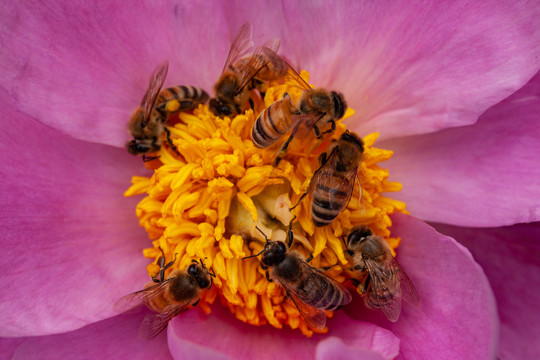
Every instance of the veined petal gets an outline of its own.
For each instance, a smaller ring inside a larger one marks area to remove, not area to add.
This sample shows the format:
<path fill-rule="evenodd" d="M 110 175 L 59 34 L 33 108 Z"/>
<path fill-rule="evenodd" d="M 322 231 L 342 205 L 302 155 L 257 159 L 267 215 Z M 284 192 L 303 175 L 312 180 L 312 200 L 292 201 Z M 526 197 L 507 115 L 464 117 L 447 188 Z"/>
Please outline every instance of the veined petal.
<path fill-rule="evenodd" d="M 434 225 L 438 231 L 451 236 L 467 247 L 484 270 L 494 291 L 498 306 L 498 311 L 501 322 L 499 344 L 497 354 L 499 359 L 532 359 L 540 357 L 540 344 L 536 336 L 540 331 L 540 242 L 540 222 L 526 224 L 520 224 L 508 227 L 475 229 L 457 227 L 439 224 Z"/>
<path fill-rule="evenodd" d="M 289 29 L 289 37 L 283 42 L 292 44 L 292 53 L 300 68 L 304 68 L 314 73 L 310 81 L 321 86 L 328 86 L 344 92 L 345 96 L 356 111 L 355 116 L 348 125 L 351 129 L 363 134 L 379 131 L 382 139 L 436 131 L 441 129 L 474 123 L 484 110 L 505 98 L 524 85 L 540 69 L 540 33 L 537 26 L 540 21 L 540 8 L 536 2 L 514 1 L 462 1 L 445 2 L 401 1 L 388 2 L 356 1 L 332 3 L 330 12 L 326 2 L 285 2 L 283 6 Z"/>
<path fill-rule="evenodd" d="M 1 86 L 8 90 L 19 110 L 44 123 L 79 139 L 121 146 L 128 140 L 126 126 L 131 114 L 140 103 L 148 84 L 152 71 L 166 59 L 170 62 L 169 73 L 164 86 L 187 84 L 209 88 L 221 71 L 225 57 L 208 56 L 208 46 L 200 45 L 212 43 L 212 52 L 227 54 L 232 36 L 227 31 L 225 15 L 219 1 L 209 7 L 207 1 L 201 2 L 201 6 L 170 1 L 126 4 L 110 2 L 92 3 L 81 1 L 60 1 L 47 4 L 37 1 L 28 0 L 4 5 L 0 39 L 2 46 L 0 60 Z"/>
<path fill-rule="evenodd" d="M 396 213 L 392 216 L 393 225 L 391 233 L 401 237 L 402 241 L 396 258 L 417 289 L 420 299 L 420 306 L 416 308 L 404 302 L 400 319 L 395 323 L 389 323 L 380 311 L 369 310 L 357 302 L 357 307 L 349 306 L 344 310 L 355 318 L 367 320 L 391 330 L 400 340 L 400 355 L 406 359 L 433 359 L 435 353 L 437 359 L 491 359 L 495 353 L 497 343 L 498 325 L 495 300 L 488 281 L 480 266 L 475 262 L 468 250 L 449 237 L 439 234 L 432 228 L 419 220 L 407 215 Z"/>
<path fill-rule="evenodd" d="M 122 296 L 138 289 L 147 279 L 146 262 L 140 255 L 147 235 L 138 226 L 133 211 L 138 199 L 126 199 L 122 196 L 131 175 L 141 167 L 140 160 L 131 157 L 124 151 L 107 146 L 76 141 L 17 112 L 6 98 L 4 91 L 0 98 L 4 119 L 9 122 L 0 135 L 0 142 L 10 145 L 4 147 L 0 192 L 2 203 L 0 218 L 4 224 L 0 266 L 5 282 L 4 290 L 0 292 L 0 312 L 2 316 L 0 336 L 25 336 L 49 334 L 72 330 L 113 315 L 113 303 Z"/>
<path fill-rule="evenodd" d="M 192 84 L 210 90 L 221 71 L 233 34 L 242 22 L 250 19 L 254 24 L 254 39 L 257 44 L 275 37 L 282 39 L 281 53 L 299 69 L 305 68 L 319 75 L 311 80 L 323 86 L 338 87 L 357 111 L 355 127 L 362 134 L 387 128 L 382 138 L 435 131 L 442 128 L 472 123 L 483 110 L 507 96 L 524 84 L 538 68 L 539 64 L 535 56 L 539 43 L 535 25 L 539 16 L 537 6 L 512 2 L 492 4 L 462 1 L 449 4 L 398 2 L 380 8 L 378 4 L 351 2 L 333 4 L 331 14 L 322 3 L 282 4 L 256 2 L 248 9 L 241 3 L 227 3 L 226 9 L 221 2 L 193 4 L 164 2 L 132 5 L 128 8 L 114 4 L 42 4 L 28 0 L 4 6 L 0 37 L 4 50 L 0 59 L 0 84 L 10 92 L 20 110 L 77 138 L 120 146 L 126 141 L 125 122 L 140 101 L 151 71 L 166 58 L 170 61 L 170 73 L 165 85 Z M 212 43 L 212 56 L 207 56 L 207 43 Z"/>
<path fill-rule="evenodd" d="M 396 150 L 393 158 L 385 163 L 394 179 L 398 179 L 403 185 L 403 190 L 394 196 L 406 202 L 409 212 L 425 220 L 465 226 L 498 226 L 540 220 L 540 168 L 538 158 L 540 147 L 538 136 L 540 132 L 540 73 L 523 88 L 509 98 L 485 112 L 475 125 L 446 130 L 435 134 L 397 139 L 383 143 L 385 148 Z"/>
<path fill-rule="evenodd" d="M 172 356 L 176 359 L 196 359 L 191 355 L 193 351 L 202 351 L 203 356 L 210 356 L 221 359 L 245 359 L 310 358 L 327 359 L 328 349 L 333 349 L 336 345 L 334 338 L 349 349 L 354 349 L 360 354 L 378 355 L 372 359 L 393 359 L 399 352 L 399 340 L 389 331 L 369 323 L 354 320 L 342 313 L 336 313 L 334 317 L 328 320 L 330 330 L 327 335 L 314 335 L 310 338 L 306 338 L 300 332 L 285 328 L 281 329 L 275 329 L 267 327 L 255 327 L 241 322 L 220 306 L 213 306 L 211 315 L 206 315 L 199 311 L 190 311 L 175 318 L 169 323 L 168 336 L 168 341 Z"/>
<path fill-rule="evenodd" d="M 151 341 L 143 341 L 138 338 L 138 328 L 148 310 L 137 314 L 123 314 L 85 327 L 75 331 L 54 335 L 27 338 L 16 350 L 12 359 L 81 359 L 161 359 L 166 360 L 171 359 L 166 342 L 166 335 L 162 334 Z"/>

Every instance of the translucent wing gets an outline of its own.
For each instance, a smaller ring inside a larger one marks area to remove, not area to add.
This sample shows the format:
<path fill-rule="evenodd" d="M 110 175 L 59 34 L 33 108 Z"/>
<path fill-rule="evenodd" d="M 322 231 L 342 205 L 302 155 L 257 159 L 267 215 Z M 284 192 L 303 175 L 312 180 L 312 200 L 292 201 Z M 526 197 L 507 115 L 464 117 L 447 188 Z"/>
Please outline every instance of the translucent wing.
<path fill-rule="evenodd" d="M 394 257 L 392 260 L 392 265 L 398 273 L 402 294 L 402 298 L 410 304 L 414 306 L 418 306 L 420 302 L 419 296 L 412 282 L 404 271 Z"/>
<path fill-rule="evenodd" d="M 325 327 L 326 321 L 326 315 L 324 310 L 319 309 L 312 307 L 308 305 L 298 298 L 298 296 L 294 294 L 294 292 L 289 290 L 288 288 L 284 286 L 286 290 L 287 294 L 293 302 L 301 315 L 309 326 L 316 329 L 321 329 Z"/>
<path fill-rule="evenodd" d="M 261 50 L 266 58 L 270 61 L 276 63 L 280 62 L 286 65 L 288 69 L 287 76 L 286 74 L 285 80 L 292 83 L 295 86 L 300 88 L 304 90 L 311 90 L 311 86 L 294 70 L 292 66 L 285 61 L 282 57 L 277 54 L 277 50 L 273 51 L 267 46 L 263 46 Z"/>
<path fill-rule="evenodd" d="M 352 298 L 348 290 L 343 285 L 307 263 L 302 261 L 300 266 L 305 280 L 298 283 L 294 286 L 287 283 L 281 283 L 287 291 L 298 298 L 302 302 L 312 307 L 323 310 L 336 310 L 350 302 Z"/>
<path fill-rule="evenodd" d="M 121 313 L 132 309 L 140 305 L 146 304 L 152 300 L 150 299 L 162 297 L 165 292 L 169 291 L 169 282 L 173 279 L 168 279 L 161 283 L 150 286 L 144 289 L 127 295 L 123 297 L 116 302 L 114 306 L 114 310 L 119 313 Z"/>
<path fill-rule="evenodd" d="M 390 321 L 395 322 L 397 321 L 401 312 L 401 293 L 399 273 L 399 269 L 394 268 L 393 264 L 389 266 L 381 266 L 369 258 L 364 260 L 365 264 L 369 274 L 370 284 L 365 301 L 367 306 L 374 309 L 380 309 Z"/>
<path fill-rule="evenodd" d="M 255 49 L 254 53 L 250 57 L 246 64 L 243 65 L 242 72 L 238 86 L 235 92 L 240 93 L 251 81 L 257 74 L 260 71 L 272 60 L 267 55 L 271 53 L 275 54 L 275 51 L 267 47 L 263 46 Z M 272 40 L 272 43 L 268 43 L 272 46 L 277 50 L 280 44 L 279 40 Z"/>
<path fill-rule="evenodd" d="M 155 69 L 151 77 L 148 89 L 143 98 L 141 105 L 144 111 L 145 117 L 145 124 L 147 122 L 159 93 L 163 85 L 168 72 L 168 60 Z"/>
<path fill-rule="evenodd" d="M 252 35 L 252 26 L 250 22 L 245 22 L 240 28 L 237 32 L 233 41 L 226 60 L 222 73 L 226 71 L 229 67 L 235 64 L 240 58 L 244 56 L 249 49 L 253 46 Z"/>
<path fill-rule="evenodd" d="M 182 304 L 178 304 L 167 306 L 161 313 L 151 314 L 146 315 L 139 329 L 139 336 L 141 339 L 148 340 L 153 338 L 163 331 L 167 327 L 170 320 L 179 314 L 191 308 L 189 301 L 188 303 Z"/>

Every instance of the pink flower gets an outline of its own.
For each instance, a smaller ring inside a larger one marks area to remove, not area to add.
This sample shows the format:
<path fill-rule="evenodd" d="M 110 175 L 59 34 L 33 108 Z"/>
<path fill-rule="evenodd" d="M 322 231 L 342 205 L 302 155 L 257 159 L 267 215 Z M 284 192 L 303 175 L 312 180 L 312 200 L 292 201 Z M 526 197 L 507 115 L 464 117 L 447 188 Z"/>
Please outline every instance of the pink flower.
<path fill-rule="evenodd" d="M 393 358 L 438 359 L 533 358 L 540 354 L 537 338 L 540 321 L 539 263 L 540 171 L 536 157 L 539 149 L 540 74 L 540 8 L 535 2 L 459 1 L 445 3 L 385 2 L 355 2 L 290 4 L 199 2 L 150 2 L 145 4 L 73 3 L 21 1 L 2 5 L 0 69 L 0 100 L 4 113 L 2 184 L 3 255 L 0 261 L 4 282 L 0 296 L 0 347 L 7 358 L 80 358 L 280 358 L 291 357 L 389 359 Z M 297 332 L 263 327 L 257 328 L 241 323 L 218 305 L 208 317 L 195 309 L 174 319 L 167 333 L 147 343 L 136 338 L 142 313 L 116 315 L 111 307 L 118 298 L 140 288 L 147 280 L 146 261 L 140 254 L 148 239 L 133 212 L 137 200 L 122 197 L 132 175 L 141 174 L 141 163 L 122 148 L 128 137 L 124 126 L 146 87 L 151 71 L 166 58 L 171 64 L 166 86 L 178 81 L 211 89 L 221 70 L 233 33 L 247 19 L 254 24 L 255 44 L 276 37 L 282 39 L 281 52 L 298 68 L 310 71 L 313 84 L 341 90 L 357 113 L 348 126 L 360 134 L 379 131 L 382 139 L 378 146 L 396 151 L 388 165 L 393 180 L 403 182 L 404 189 L 397 197 L 405 200 L 412 215 L 435 224 L 431 226 L 411 216 L 394 215 L 392 233 L 403 238 L 397 257 L 417 287 L 422 303 L 418 309 L 405 306 L 399 322 L 390 324 L 380 313 L 366 310 L 358 299 L 329 320 L 330 333 L 308 339 Z"/>

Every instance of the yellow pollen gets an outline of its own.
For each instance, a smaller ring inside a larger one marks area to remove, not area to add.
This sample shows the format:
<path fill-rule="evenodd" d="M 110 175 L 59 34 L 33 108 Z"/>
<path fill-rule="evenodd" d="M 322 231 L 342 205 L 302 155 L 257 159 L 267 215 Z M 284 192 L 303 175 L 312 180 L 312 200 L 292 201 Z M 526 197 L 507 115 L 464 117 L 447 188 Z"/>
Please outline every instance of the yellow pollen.
<path fill-rule="evenodd" d="M 125 196 L 145 194 L 135 210 L 140 224 L 147 232 L 151 241 L 142 256 L 153 260 L 146 268 L 150 277 L 159 274 L 159 260 L 162 249 L 168 262 L 176 257 L 175 263 L 166 272 L 166 276 L 176 269 L 186 269 L 193 259 L 202 259 L 206 267 L 214 269 L 216 276 L 213 287 L 203 292 L 200 306 L 206 313 L 210 313 L 210 306 L 217 298 L 241 321 L 258 326 L 268 324 L 276 328 L 291 327 L 310 337 L 314 332 L 325 332 L 329 329 L 316 330 L 309 327 L 292 302 L 286 298 L 284 291 L 276 282 L 268 282 L 260 263 L 260 256 L 243 260 L 242 258 L 260 252 L 264 245 L 264 237 L 255 227 L 259 227 L 269 239 L 286 241 L 288 223 L 295 215 L 293 248 L 306 257 L 314 255 L 310 265 L 316 267 L 332 267 L 326 273 L 342 283 L 347 279 L 351 265 L 347 262 L 342 236 L 355 226 L 363 224 L 369 226 L 375 234 L 383 236 L 394 253 L 401 239 L 391 236 L 389 215 L 396 211 L 405 212 L 405 204 L 382 194 L 401 190 L 401 183 L 388 181 L 389 172 L 377 164 L 391 158 L 393 152 L 374 147 L 378 133 L 369 134 L 363 137 L 365 149 L 352 196 L 345 210 L 327 227 L 315 227 L 311 218 L 309 196 L 291 213 L 290 209 L 308 189 L 311 178 L 319 167 L 318 156 L 330 146 L 330 140 L 318 141 L 312 131 L 306 138 L 292 141 L 286 155 L 276 168 L 272 165 L 277 151 L 275 147 L 260 150 L 253 145 L 250 132 L 258 115 L 250 110 L 232 119 L 215 117 L 204 104 L 190 113 L 180 112 L 177 123 L 169 127 L 172 141 L 180 155 L 171 150 L 165 140 L 158 159 L 146 164 L 155 171 L 151 178 L 134 176 Z M 275 83 L 268 87 L 264 100 L 267 107 L 288 92 L 296 102 L 302 92 L 292 85 Z M 347 129 L 341 119 L 331 139 L 337 139 Z M 353 116 L 354 110 L 348 109 L 343 119 Z M 300 75 L 308 79 L 307 71 Z"/>

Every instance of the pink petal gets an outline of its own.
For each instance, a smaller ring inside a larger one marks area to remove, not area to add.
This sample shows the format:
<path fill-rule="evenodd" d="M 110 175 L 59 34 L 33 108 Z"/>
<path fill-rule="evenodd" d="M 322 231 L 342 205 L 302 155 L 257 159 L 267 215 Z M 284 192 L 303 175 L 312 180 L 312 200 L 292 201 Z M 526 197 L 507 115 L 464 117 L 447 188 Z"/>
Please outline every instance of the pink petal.
<path fill-rule="evenodd" d="M 427 220 L 466 226 L 497 226 L 539 220 L 540 216 L 540 168 L 537 155 L 540 151 L 538 115 L 540 111 L 540 74 L 534 77 L 525 87 L 508 99 L 488 110 L 475 125 L 442 131 L 436 134 L 397 139 L 379 145 L 395 151 L 393 158 L 385 165 L 390 169 L 391 179 L 402 182 L 404 189 L 393 197 L 406 201 L 410 213 Z"/>
<path fill-rule="evenodd" d="M 0 359 L 12 359 L 17 349 L 26 339 L 27 338 L 0 338 Z"/>
<path fill-rule="evenodd" d="M 132 359 L 158 359 L 163 360 L 172 359 L 167 347 L 166 338 L 164 333 L 150 341 L 143 341 L 138 338 L 138 329 L 143 317 L 139 314 L 132 314 L 118 316 L 87 326 L 78 330 L 62 334 L 27 338 L 17 349 L 12 360 L 19 359 Z"/>
<path fill-rule="evenodd" d="M 9 90 L 19 109 L 46 124 L 81 139 L 122 146 L 128 138 L 126 127 L 129 117 L 141 101 L 153 70 L 166 59 L 170 60 L 169 75 L 164 86 L 187 84 L 209 87 L 221 71 L 225 57 L 208 56 L 208 49 L 200 44 L 215 42 L 212 51 L 226 54 L 229 47 L 229 35 L 223 10 L 216 6 L 188 6 L 184 3 L 158 2 L 123 4 L 111 2 L 97 3 L 66 1 L 47 4 L 35 1 L 19 1 L 4 6 L 2 29 L 0 33 L 3 49 L 0 59 L 2 86 Z"/>
<path fill-rule="evenodd" d="M 509 227 L 481 229 L 462 228 L 439 224 L 435 225 L 438 230 L 453 237 L 469 248 L 475 258 L 484 269 L 494 291 L 498 306 L 499 317 L 501 321 L 499 346 L 497 354 L 499 359 L 535 359 L 540 357 L 540 344 L 537 337 L 540 332 L 540 248 L 540 222 L 528 224 L 520 224 Z"/>
<path fill-rule="evenodd" d="M 139 103 L 153 68 L 167 58 L 171 63 L 167 85 L 192 83 L 210 90 L 220 73 L 234 32 L 246 19 L 253 22 L 256 43 L 276 37 L 283 39 L 282 53 L 294 63 L 313 72 L 313 83 L 343 90 L 359 115 L 355 121 L 363 123 L 360 132 L 385 129 L 383 137 L 427 132 L 445 127 L 472 123 L 484 109 L 519 88 L 536 70 L 539 64 L 534 54 L 539 45 L 534 25 L 538 18 L 538 7 L 513 3 L 499 4 L 456 2 L 449 4 L 412 5 L 408 2 L 384 8 L 355 2 L 333 4 L 331 13 L 326 8 L 306 3 L 282 5 L 260 1 L 247 7 L 241 2 L 228 2 L 226 8 L 218 1 L 208 6 L 182 2 L 176 4 L 164 3 L 132 4 L 128 7 L 112 4 L 67 3 L 45 5 L 29 1 L 5 5 L 0 33 L 5 56 L 0 56 L 0 84 L 10 91 L 19 109 L 47 124 L 82 139 L 121 146 L 127 139 L 125 124 L 132 111 Z"/>
<path fill-rule="evenodd" d="M 536 2 L 512 1 L 462 1 L 445 2 L 396 1 L 392 2 L 355 1 L 333 3 L 330 11 L 326 4 L 307 2 L 284 2 L 284 11 L 290 31 L 285 42 L 291 44 L 300 67 L 311 71 L 313 84 L 334 87 L 344 92 L 351 106 L 357 111 L 349 126 L 362 134 L 379 131 L 383 139 L 436 131 L 441 129 L 474 123 L 483 111 L 511 94 L 525 84 L 540 69 L 540 33 L 537 28 L 540 21 L 540 8 Z"/>
<path fill-rule="evenodd" d="M 123 198 L 123 193 L 130 185 L 131 174 L 141 173 L 142 161 L 127 154 L 124 150 L 78 141 L 57 132 L 17 112 L 6 98 L 5 91 L 0 92 L 0 103 L 4 117 L 9 123 L 0 134 L 0 142 L 9 145 L 4 147 L 2 165 L 0 169 L 2 206 L 0 212 L 3 225 L 0 266 L 6 284 L 0 294 L 0 312 L 3 317 L 0 326 L 0 336 L 21 336 L 40 335 L 68 331 L 114 315 L 112 308 L 115 301 L 122 296 L 138 289 L 148 278 L 144 267 L 149 262 L 142 257 L 141 250 L 148 242 L 146 233 L 139 227 L 134 211 L 138 199 Z"/>
<path fill-rule="evenodd" d="M 399 348 L 399 340 L 390 332 L 372 324 L 353 320 L 345 314 L 341 313 L 336 314 L 334 318 L 327 320 L 331 331 L 326 335 L 314 335 L 310 340 L 299 332 L 286 328 L 278 330 L 269 326 L 255 327 L 239 321 L 227 310 L 220 306 L 213 306 L 211 315 L 206 315 L 195 309 L 177 317 L 170 323 L 168 333 L 168 340 L 171 353 L 175 359 L 198 359 L 207 358 L 232 359 L 245 359 L 311 358 L 326 359 L 330 351 L 342 344 L 344 348 L 339 350 L 341 354 L 346 349 L 352 349 L 359 354 L 368 354 L 377 359 L 391 359 L 397 355 Z"/>
<path fill-rule="evenodd" d="M 401 237 L 402 242 L 397 251 L 397 259 L 415 286 L 420 297 L 420 306 L 416 308 L 404 302 L 401 315 L 397 323 L 391 323 L 385 319 L 380 311 L 369 310 L 362 306 L 349 307 L 345 310 L 355 318 L 371 321 L 390 330 L 401 339 L 400 347 L 401 359 L 493 359 L 497 339 L 498 323 L 494 298 L 485 274 L 466 249 L 451 238 L 437 233 L 434 229 L 417 219 L 406 215 L 396 214 L 392 216 L 392 235 Z"/>

